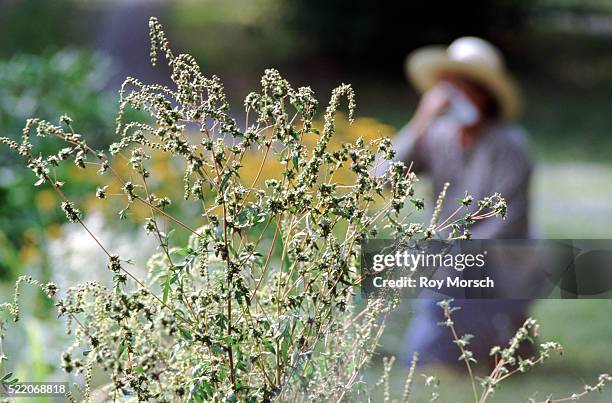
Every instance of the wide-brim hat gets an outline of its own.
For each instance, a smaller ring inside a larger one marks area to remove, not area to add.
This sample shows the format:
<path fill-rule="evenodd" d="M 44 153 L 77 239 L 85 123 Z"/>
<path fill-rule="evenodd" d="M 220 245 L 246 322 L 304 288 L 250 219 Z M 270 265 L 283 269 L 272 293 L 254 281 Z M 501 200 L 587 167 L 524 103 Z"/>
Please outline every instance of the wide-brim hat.
<path fill-rule="evenodd" d="M 503 57 L 497 48 L 490 43 L 480 38 L 474 37 L 463 37 L 455 40 L 448 47 L 440 46 L 429 46 L 418 49 L 410 54 L 406 59 L 405 70 L 408 77 L 417 90 L 423 93 L 437 84 L 441 77 L 450 73 L 464 76 L 485 88 L 497 101 L 501 117 L 508 119 L 516 118 L 519 114 L 521 109 L 521 100 L 519 87 L 511 76 L 506 70 Z"/>

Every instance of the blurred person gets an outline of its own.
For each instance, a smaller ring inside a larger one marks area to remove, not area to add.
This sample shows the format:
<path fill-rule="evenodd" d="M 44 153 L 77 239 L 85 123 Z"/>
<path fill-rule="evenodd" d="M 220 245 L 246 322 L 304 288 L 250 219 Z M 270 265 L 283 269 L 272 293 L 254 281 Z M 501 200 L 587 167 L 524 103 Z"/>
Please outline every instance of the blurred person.
<path fill-rule="evenodd" d="M 477 222 L 470 228 L 474 239 L 524 239 L 529 237 L 528 194 L 533 165 L 524 131 L 513 122 L 520 110 L 519 88 L 505 69 L 502 55 L 491 43 L 477 37 L 463 37 L 452 42 L 448 48 L 433 46 L 418 49 L 407 58 L 406 71 L 409 79 L 422 96 L 414 116 L 393 140 L 397 159 L 412 165 L 414 172 L 427 172 L 431 177 L 435 194 L 440 194 L 446 182 L 450 182 L 445 203 L 440 215 L 442 221 L 457 208 L 455 200 L 464 198 L 467 191 L 476 201 L 497 192 L 507 200 L 508 216 L 506 220 L 496 217 Z M 474 334 L 477 341 L 470 346 L 477 360 L 485 362 L 493 345 L 505 345 L 526 318 L 529 301 L 477 300 L 458 300 L 453 304 L 462 308 L 452 315 L 458 334 Z M 407 363 L 415 350 L 420 354 L 420 363 L 458 363 L 459 350 L 452 340 L 448 329 L 437 324 L 443 320 L 442 311 L 435 300 L 417 300 L 415 315 L 406 334 L 404 357 Z"/>

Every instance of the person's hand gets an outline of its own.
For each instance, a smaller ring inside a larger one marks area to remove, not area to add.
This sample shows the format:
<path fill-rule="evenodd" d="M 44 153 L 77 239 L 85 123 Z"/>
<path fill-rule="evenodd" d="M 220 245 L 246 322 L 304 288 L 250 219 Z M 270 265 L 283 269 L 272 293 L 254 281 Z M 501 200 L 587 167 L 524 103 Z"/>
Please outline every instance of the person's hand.
<path fill-rule="evenodd" d="M 439 84 L 430 89 L 422 96 L 414 116 L 412 123 L 416 132 L 419 135 L 423 134 L 437 116 L 438 116 L 448 107 L 449 101 L 449 92 L 447 87 L 443 84 Z"/>

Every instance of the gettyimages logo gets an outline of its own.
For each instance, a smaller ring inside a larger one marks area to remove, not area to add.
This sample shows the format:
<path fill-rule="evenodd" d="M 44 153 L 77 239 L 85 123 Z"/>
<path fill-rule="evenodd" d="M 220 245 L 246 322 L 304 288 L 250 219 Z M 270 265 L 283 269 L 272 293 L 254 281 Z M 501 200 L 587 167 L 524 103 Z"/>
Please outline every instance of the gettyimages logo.
<path fill-rule="evenodd" d="M 387 269 L 397 267 L 405 267 L 413 271 L 420 267 L 424 267 L 437 268 L 441 267 L 453 269 L 457 271 L 462 271 L 468 268 L 482 268 L 485 264 L 485 258 L 487 251 L 476 254 L 427 253 L 410 251 L 406 249 L 402 251 L 398 251 L 394 254 L 378 254 L 373 256 L 373 270 L 377 272 Z"/>
<path fill-rule="evenodd" d="M 428 240 L 404 242 L 380 239 L 363 242 L 361 259 L 362 279 L 362 292 L 366 297 L 397 296 L 405 298 L 432 298 L 436 297 L 506 299 L 571 298 L 612 298 L 612 240 L 473 240 L 451 241 Z"/>

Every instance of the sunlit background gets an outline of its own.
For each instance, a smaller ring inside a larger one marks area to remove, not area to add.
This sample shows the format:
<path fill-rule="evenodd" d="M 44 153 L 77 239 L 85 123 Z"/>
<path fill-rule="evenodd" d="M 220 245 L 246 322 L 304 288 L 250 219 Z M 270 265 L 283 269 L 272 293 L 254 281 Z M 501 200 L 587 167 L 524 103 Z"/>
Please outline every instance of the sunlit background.
<path fill-rule="evenodd" d="M 325 0 L 189 0 L 170 1 L 0 0 L 0 136 L 18 137 L 25 119 L 36 116 L 56 121 L 61 113 L 70 113 L 80 131 L 98 147 L 113 142 L 117 89 L 126 75 L 148 82 L 168 83 L 167 69 L 149 66 L 148 17 L 159 16 L 176 51 L 193 53 L 205 72 L 220 76 L 234 105 L 233 112 L 240 117 L 243 97 L 256 88 L 265 67 L 276 67 L 295 85 L 311 85 L 323 102 L 334 86 L 347 81 L 356 88 L 359 120 L 352 127 L 342 124 L 337 143 L 360 135 L 371 138 L 390 134 L 410 119 L 418 98 L 403 76 L 403 59 L 409 51 L 426 44 L 447 44 L 460 35 L 479 35 L 499 46 L 523 89 L 526 109 L 519 122 L 527 129 L 538 164 L 532 186 L 532 219 L 541 238 L 612 238 L 612 67 L 612 3 L 605 0 L 508 0 L 458 2 L 415 1 Z M 106 276 L 103 258 L 77 226 L 65 224 L 53 190 L 32 188 L 33 175 L 6 151 L 0 150 L 0 302 L 12 297 L 14 278 L 24 273 L 65 285 Z M 542 322 L 542 338 L 561 341 L 567 352 L 530 375 L 519 377 L 498 391 L 498 401 L 516 402 L 533 395 L 543 400 L 551 391 L 563 395 L 577 390 L 603 372 L 612 370 L 612 304 L 607 301 L 542 301 L 535 304 L 532 314 Z M 66 379 L 58 369 L 59 353 L 64 347 L 63 327 L 56 322 L 51 305 L 31 290 L 23 290 L 24 322 L 8 331 L 4 346 L 17 376 L 25 380 Z M 116 211 L 102 208 L 91 195 L 97 178 L 68 168 L 62 173 L 70 178 L 65 190 L 90 213 L 87 220 L 112 245 L 135 255 L 133 245 L 143 245 L 135 259 L 145 258 L 150 241 L 107 224 L 105 218 Z M 399 354 L 402 334 L 411 316 L 407 303 L 393 316 L 380 348 L 380 354 Z M 442 370 L 442 401 L 465 401 L 471 393 L 464 377 Z M 391 378 L 400 396 L 405 369 L 395 368 Z M 155 170 L 163 179 L 177 179 L 163 162 Z M 592 402 L 612 402 L 612 391 L 585 399 Z M 376 359 L 366 377 L 375 379 L 382 365 Z M 179 196 L 183 190 L 168 188 L 166 193 Z M 425 179 L 422 192 L 429 191 Z"/>

